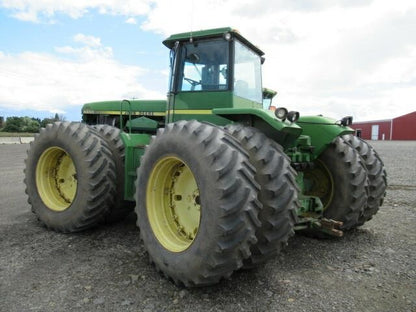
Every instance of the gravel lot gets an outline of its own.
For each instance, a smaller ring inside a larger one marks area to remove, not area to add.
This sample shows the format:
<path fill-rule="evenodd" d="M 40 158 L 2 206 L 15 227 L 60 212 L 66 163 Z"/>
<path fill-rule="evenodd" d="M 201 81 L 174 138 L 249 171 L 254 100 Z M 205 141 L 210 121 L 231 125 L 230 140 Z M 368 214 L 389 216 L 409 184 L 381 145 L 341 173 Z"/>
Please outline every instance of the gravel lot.
<path fill-rule="evenodd" d="M 119 224 L 98 228 L 79 234 L 64 235 L 48 231 L 40 225 L 29 209 L 24 191 L 23 178 L 24 159 L 28 145 L 0 145 L 0 311 L 213 311 L 416 311 L 416 141 L 408 142 L 376 142 L 372 143 L 385 162 L 389 180 L 387 197 L 381 211 L 370 221 L 361 228 L 346 234 L 343 238 L 320 240 L 297 235 L 293 238 L 283 254 L 263 267 L 254 270 L 237 272 L 228 280 L 210 288 L 186 289 L 178 288 L 159 274 L 148 262 L 147 256 L 140 241 L 134 214 Z"/>

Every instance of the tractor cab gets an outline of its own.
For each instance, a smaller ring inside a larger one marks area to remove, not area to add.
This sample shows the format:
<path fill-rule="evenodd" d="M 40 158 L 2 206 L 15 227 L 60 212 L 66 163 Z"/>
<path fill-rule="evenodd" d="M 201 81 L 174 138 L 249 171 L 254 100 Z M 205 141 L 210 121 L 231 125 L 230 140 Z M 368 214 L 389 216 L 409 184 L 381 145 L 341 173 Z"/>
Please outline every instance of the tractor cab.
<path fill-rule="evenodd" d="M 195 119 L 201 119 L 197 116 L 212 114 L 211 110 L 215 108 L 261 108 L 263 99 L 261 73 L 261 65 L 264 61 L 263 52 L 252 44 L 235 30 L 231 28 L 220 28 L 211 30 L 177 34 L 171 36 L 163 42 L 171 51 L 171 72 L 167 113 L 168 122 L 184 119 L 190 119 L 185 116 L 190 115 Z"/>

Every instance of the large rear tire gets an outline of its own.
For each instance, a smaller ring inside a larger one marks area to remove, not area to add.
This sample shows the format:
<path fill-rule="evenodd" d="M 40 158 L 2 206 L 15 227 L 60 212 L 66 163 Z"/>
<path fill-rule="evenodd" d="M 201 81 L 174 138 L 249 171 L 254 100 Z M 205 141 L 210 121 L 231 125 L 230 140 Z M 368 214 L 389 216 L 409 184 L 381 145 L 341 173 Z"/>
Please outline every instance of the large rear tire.
<path fill-rule="evenodd" d="M 120 137 L 121 129 L 107 125 L 95 125 L 90 127 L 101 137 L 105 140 L 112 154 L 112 158 L 115 164 L 116 180 L 115 178 L 116 186 L 116 191 L 114 199 L 112 200 L 114 203 L 105 217 L 105 223 L 111 223 L 121 221 L 134 210 L 135 203 L 133 202 L 124 200 L 125 172 L 125 147 Z"/>
<path fill-rule="evenodd" d="M 255 229 L 260 223 L 257 217 L 260 204 L 257 200 L 258 186 L 254 178 L 255 170 L 250 164 L 248 156 L 235 139 L 217 127 L 194 121 L 179 121 L 160 129 L 147 148 L 138 169 L 136 200 L 136 211 L 142 239 L 152 261 L 158 270 L 178 284 L 183 284 L 188 287 L 215 284 L 222 278 L 227 278 L 236 270 L 243 266 L 243 260 L 251 256 L 250 247 L 256 242 Z"/>
<path fill-rule="evenodd" d="M 294 235 L 294 225 L 296 222 L 296 214 L 299 207 L 298 196 L 298 188 L 296 182 L 296 173 L 290 164 L 289 158 L 285 155 L 281 146 L 267 137 L 257 129 L 240 125 L 229 125 L 225 129 L 238 139 L 241 144 L 249 154 L 250 163 L 256 168 L 255 180 L 260 186 L 259 199 L 263 206 L 259 214 L 261 225 L 256 231 L 257 243 L 251 247 L 252 254 L 250 258 L 245 261 L 245 267 L 249 268 L 257 266 L 272 258 L 281 251 L 283 247 L 287 245 L 289 238 Z"/>
<path fill-rule="evenodd" d="M 39 220 L 48 228 L 60 232 L 75 232 L 87 229 L 101 222 L 112 204 L 115 191 L 114 181 L 115 177 L 115 169 L 108 146 L 101 138 L 91 131 L 87 125 L 73 122 L 57 122 L 42 129 L 31 144 L 27 154 L 25 173 L 26 192 L 28 196 L 28 201 Z"/>
<path fill-rule="evenodd" d="M 315 164 L 315 168 L 305 171 L 304 175 L 306 184 L 308 188 L 305 192 L 306 195 L 317 196 L 321 199 L 324 207 L 323 217 L 343 222 L 341 229 L 346 230 L 353 229 L 359 225 L 359 220 L 367 204 L 368 192 L 368 179 L 366 170 L 359 157 L 358 152 L 341 138 L 341 137 L 337 137 L 319 157 Z"/>
<path fill-rule="evenodd" d="M 359 154 L 366 169 L 369 180 L 369 194 L 367 202 L 367 205 L 359 219 L 358 224 L 362 225 L 367 221 L 371 220 L 373 216 L 377 213 L 380 207 L 383 203 L 386 192 L 387 184 L 387 174 L 381 159 L 372 146 L 365 141 L 353 135 L 346 135 L 342 138 L 351 145 Z"/>

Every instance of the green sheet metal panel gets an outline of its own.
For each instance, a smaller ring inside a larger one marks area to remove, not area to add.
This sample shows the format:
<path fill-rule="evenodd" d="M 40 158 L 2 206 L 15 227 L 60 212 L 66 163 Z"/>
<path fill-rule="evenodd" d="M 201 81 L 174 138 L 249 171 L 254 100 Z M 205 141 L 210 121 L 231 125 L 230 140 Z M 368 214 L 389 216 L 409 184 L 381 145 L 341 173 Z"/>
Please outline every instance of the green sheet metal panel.
<path fill-rule="evenodd" d="M 121 138 L 125 146 L 125 181 L 124 200 L 135 201 L 135 198 L 134 198 L 136 190 L 135 186 L 135 182 L 137 178 L 137 169 L 140 165 L 140 160 L 144 153 L 145 146 L 149 144 L 151 139 L 151 134 L 130 134 L 123 132 L 121 134 Z"/>
<path fill-rule="evenodd" d="M 300 117 L 297 123 L 302 129 L 302 134 L 310 137 L 311 141 L 311 145 L 315 147 L 313 153 L 315 157 L 318 157 L 335 138 L 342 135 L 349 134 L 353 134 L 354 130 L 348 127 L 343 126 L 338 123 L 335 119 L 327 117 L 321 116 L 304 116 Z"/>

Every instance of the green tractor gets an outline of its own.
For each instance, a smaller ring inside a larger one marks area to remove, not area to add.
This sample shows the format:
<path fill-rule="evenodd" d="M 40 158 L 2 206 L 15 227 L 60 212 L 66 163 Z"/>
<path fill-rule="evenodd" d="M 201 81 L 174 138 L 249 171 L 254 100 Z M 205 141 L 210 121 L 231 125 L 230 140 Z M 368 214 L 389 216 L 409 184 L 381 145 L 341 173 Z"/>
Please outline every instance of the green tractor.
<path fill-rule="evenodd" d="M 241 268 L 249 268 L 261 265 L 281 251 L 295 231 L 307 232 L 316 236 L 327 235 L 342 236 L 343 232 L 358 227 L 372 218 L 382 204 L 386 187 L 386 174 L 383 163 L 374 149 L 364 141 L 354 136 L 351 127 L 352 117 L 336 120 L 319 115 L 305 117 L 284 108 L 268 109 L 275 92 L 262 87 L 261 67 L 264 61 L 263 52 L 233 28 L 216 29 L 172 35 L 163 42 L 170 50 L 170 82 L 167 101 L 130 100 L 87 103 L 82 108 L 82 122 L 57 122 L 44 128 L 31 144 L 26 160 L 25 181 L 28 200 L 36 216 L 47 228 L 64 233 L 77 232 L 105 222 L 115 222 L 135 210 L 143 244 L 156 268 L 176 283 L 191 287 L 214 284 Z"/>

